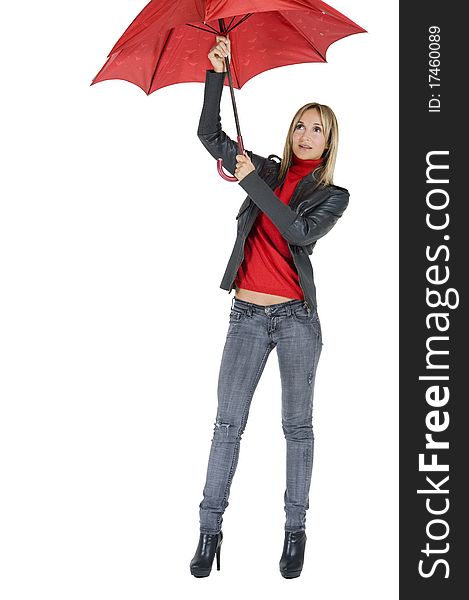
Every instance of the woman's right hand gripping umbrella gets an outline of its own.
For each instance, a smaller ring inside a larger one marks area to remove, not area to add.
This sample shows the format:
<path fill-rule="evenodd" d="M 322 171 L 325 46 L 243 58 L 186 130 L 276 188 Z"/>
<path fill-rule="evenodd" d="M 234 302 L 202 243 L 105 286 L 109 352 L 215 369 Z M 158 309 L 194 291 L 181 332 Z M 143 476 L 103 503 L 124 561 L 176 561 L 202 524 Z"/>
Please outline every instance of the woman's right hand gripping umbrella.
<path fill-rule="evenodd" d="M 230 41 L 228 37 L 222 36 L 216 36 L 217 43 L 209 50 L 208 57 L 213 67 L 214 71 L 219 73 L 227 71 L 227 66 L 225 62 L 225 57 L 229 60 L 231 56 L 231 52 Z"/>

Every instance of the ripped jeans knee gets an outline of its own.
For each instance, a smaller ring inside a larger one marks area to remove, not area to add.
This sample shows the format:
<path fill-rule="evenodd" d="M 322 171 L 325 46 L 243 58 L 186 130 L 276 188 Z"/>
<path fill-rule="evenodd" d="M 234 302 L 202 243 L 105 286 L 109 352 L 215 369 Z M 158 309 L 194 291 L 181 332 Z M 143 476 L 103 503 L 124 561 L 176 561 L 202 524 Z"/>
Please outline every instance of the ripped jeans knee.
<path fill-rule="evenodd" d="M 214 437 L 218 438 L 220 442 L 221 441 L 233 441 L 241 438 L 242 432 L 240 426 L 219 418 L 218 417 L 214 425 Z"/>

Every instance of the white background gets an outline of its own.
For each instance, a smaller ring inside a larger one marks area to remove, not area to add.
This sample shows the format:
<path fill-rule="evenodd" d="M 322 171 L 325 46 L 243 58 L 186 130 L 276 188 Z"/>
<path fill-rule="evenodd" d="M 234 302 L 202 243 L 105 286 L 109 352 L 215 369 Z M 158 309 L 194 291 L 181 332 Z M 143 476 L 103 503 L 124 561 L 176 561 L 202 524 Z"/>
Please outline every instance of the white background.
<path fill-rule="evenodd" d="M 236 95 L 245 147 L 262 155 L 282 153 L 287 128 L 297 107 L 314 100 L 330 105 L 338 116 L 341 137 L 335 182 L 351 191 L 349 208 L 331 233 L 317 243 L 313 257 L 324 346 L 317 374 L 314 407 L 315 451 L 304 570 L 300 579 L 285 581 L 277 570 L 284 537 L 285 442 L 280 421 L 280 381 L 276 351 L 272 352 L 254 396 L 224 523 L 220 571 L 201 581 L 190 576 L 189 567 L 199 536 L 198 514 L 216 410 L 217 378 L 232 296 L 218 288 L 236 235 L 235 215 L 246 194 L 237 184 L 223 182 L 196 135 L 204 86 L 194 82 L 167 87 L 147 97 L 137 86 L 117 80 L 89 86 L 118 37 L 146 3 L 135 0 L 103 0 L 76 4 L 53 1 L 12 4 L 2 18 L 2 159 L 0 232 L 1 468 L 0 594 L 3 599 L 131 599 L 220 597 L 229 600 L 260 592 L 274 599 L 293 593 L 321 600 L 397 598 L 398 439 L 397 434 L 398 212 L 397 1 L 384 6 L 372 0 L 336 0 L 332 5 L 368 30 L 331 45 L 327 64 L 296 65 L 269 71 L 249 81 Z M 236 137 L 229 93 L 225 87 L 222 108 L 224 129 Z"/>

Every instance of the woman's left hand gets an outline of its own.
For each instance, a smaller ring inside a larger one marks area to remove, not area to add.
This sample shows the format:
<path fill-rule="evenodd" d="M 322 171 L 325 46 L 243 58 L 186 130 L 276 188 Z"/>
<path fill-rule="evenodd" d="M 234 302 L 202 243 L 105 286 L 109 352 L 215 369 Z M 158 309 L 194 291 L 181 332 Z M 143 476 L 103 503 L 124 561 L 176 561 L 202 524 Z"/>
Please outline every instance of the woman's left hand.
<path fill-rule="evenodd" d="M 251 172 L 255 170 L 255 168 L 252 162 L 248 156 L 245 154 L 243 155 L 236 155 L 237 164 L 236 165 L 234 174 L 236 178 L 240 181 L 247 175 Z"/>

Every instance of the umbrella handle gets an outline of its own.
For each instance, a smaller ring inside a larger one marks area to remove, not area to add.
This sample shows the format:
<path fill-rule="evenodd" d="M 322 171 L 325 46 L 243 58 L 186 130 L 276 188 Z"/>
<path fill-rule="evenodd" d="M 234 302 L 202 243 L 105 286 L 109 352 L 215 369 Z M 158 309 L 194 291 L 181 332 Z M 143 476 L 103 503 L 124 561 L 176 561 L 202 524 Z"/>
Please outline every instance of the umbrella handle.
<path fill-rule="evenodd" d="M 217 159 L 217 169 L 219 174 L 224 180 L 232 182 L 237 182 L 238 180 L 237 178 L 226 174 L 223 170 L 223 159 Z M 238 154 L 244 154 L 244 147 L 242 137 L 241 135 L 237 136 L 238 146 Z"/>
<path fill-rule="evenodd" d="M 231 182 L 236 182 L 237 178 L 233 176 L 231 176 L 227 174 L 223 171 L 223 163 L 222 159 L 217 159 L 217 169 L 220 176 L 225 180 Z"/>

